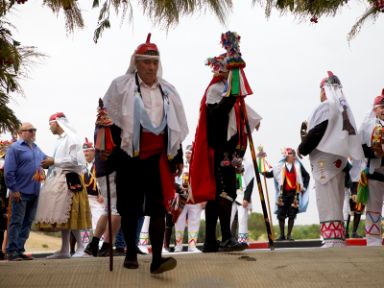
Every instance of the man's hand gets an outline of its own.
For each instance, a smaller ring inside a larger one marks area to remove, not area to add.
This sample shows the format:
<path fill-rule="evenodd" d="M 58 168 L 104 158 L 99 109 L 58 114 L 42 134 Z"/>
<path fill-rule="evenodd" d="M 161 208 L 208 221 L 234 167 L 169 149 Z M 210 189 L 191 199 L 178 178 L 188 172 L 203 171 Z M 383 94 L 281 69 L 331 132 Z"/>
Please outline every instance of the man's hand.
<path fill-rule="evenodd" d="M 246 200 L 243 200 L 242 207 L 244 208 L 248 208 L 249 204 L 250 203 Z"/>
<path fill-rule="evenodd" d="M 12 192 L 11 197 L 12 195 L 12 199 L 16 202 L 20 202 L 21 200 L 21 193 L 19 192 Z"/>
<path fill-rule="evenodd" d="M 45 169 L 50 168 L 48 167 L 54 164 L 54 158 L 50 157 L 49 157 L 45 158 L 45 159 L 41 161 L 41 166 Z"/>
<path fill-rule="evenodd" d="M 357 201 L 357 195 L 356 194 L 351 196 L 352 200 L 352 201 L 356 203 Z"/>

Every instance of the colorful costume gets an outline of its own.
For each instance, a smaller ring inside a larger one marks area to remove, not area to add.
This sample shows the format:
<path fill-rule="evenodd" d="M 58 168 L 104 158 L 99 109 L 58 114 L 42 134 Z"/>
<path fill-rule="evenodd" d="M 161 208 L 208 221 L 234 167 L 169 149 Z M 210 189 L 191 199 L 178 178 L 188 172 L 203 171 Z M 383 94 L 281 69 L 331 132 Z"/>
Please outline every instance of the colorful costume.
<path fill-rule="evenodd" d="M 175 224 L 175 229 L 176 241 L 175 252 L 181 252 L 184 235 L 185 226 L 187 225 L 188 233 L 188 252 L 201 252 L 196 247 L 199 232 L 202 207 L 200 203 L 194 204 L 187 202 L 184 207 Z M 183 172 L 181 176 L 177 178 L 177 182 L 182 189 L 188 191 L 189 187 L 189 163 L 187 155 L 186 158 L 186 162 L 184 166 Z M 187 146 L 185 154 L 190 153 L 192 148 L 191 146 Z"/>
<path fill-rule="evenodd" d="M 222 238 L 220 248 L 225 251 L 234 250 L 241 250 L 245 248 L 234 240 L 230 228 L 230 221 L 232 204 L 236 198 L 236 169 L 241 169 L 242 158 L 245 152 L 247 142 L 244 117 L 241 115 L 240 98 L 252 93 L 242 69 L 245 65 L 238 48 L 238 42 L 240 38 L 236 33 L 228 32 L 222 35 L 223 46 L 230 51 L 226 54 L 210 59 L 208 63 L 212 66 L 215 73 L 203 96 L 200 107 L 200 114 L 193 147 L 190 171 L 190 178 L 192 198 L 196 203 L 207 201 L 206 210 L 206 236 L 204 246 L 204 252 L 216 252 L 219 248 L 216 238 L 216 228 L 217 220 L 220 219 Z M 252 132 L 261 119 L 259 115 L 247 106 L 249 122 Z M 231 70 L 234 58 L 240 62 L 240 69 Z M 236 48 L 234 57 L 230 46 Z M 228 39 L 232 40 L 228 47 Z"/>
<path fill-rule="evenodd" d="M 186 119 L 180 97 L 175 88 L 161 77 L 161 66 L 158 48 L 154 43 L 150 43 L 150 33 L 145 44 L 139 45 L 132 56 L 130 66 L 126 74 L 113 80 L 103 99 L 108 113 L 114 124 L 111 129 L 116 146 L 106 163 L 116 169 L 117 209 L 121 216 L 121 223 L 127 247 L 127 252 L 124 267 L 134 269 L 138 268 L 136 245 L 136 229 L 138 221 L 138 217 L 144 214 L 150 216 L 149 234 L 152 247 L 152 256 L 151 273 L 160 273 L 172 269 L 176 266 L 176 260 L 172 258 L 162 258 L 161 254 L 164 235 L 164 225 L 165 213 L 174 194 L 174 178 L 173 174 L 183 162 L 181 145 L 188 132 Z M 154 83 L 146 83 L 140 76 L 141 70 L 145 64 L 151 65 L 157 76 Z"/>
<path fill-rule="evenodd" d="M 376 97 L 374 101 L 374 106 L 373 110 L 365 119 L 360 129 L 360 133 L 362 136 L 362 145 L 367 162 L 367 169 L 365 172 L 366 177 L 368 180 L 368 201 L 366 205 L 366 215 L 365 230 L 368 246 L 382 246 L 382 231 L 381 224 L 384 194 L 384 155 L 382 152 L 382 132 L 384 125 L 384 119 L 382 112 L 384 105 L 384 88 L 381 95 Z"/>
<path fill-rule="evenodd" d="M 55 231 L 62 230 L 62 245 L 61 250 L 48 257 L 51 258 L 69 258 L 69 246 L 70 230 L 72 230 L 78 244 L 76 252 L 74 256 L 82 256 L 84 248 L 81 239 L 80 230 L 92 228 L 91 217 L 91 213 L 88 200 L 87 192 L 83 183 L 80 175 L 85 166 L 85 161 L 82 149 L 82 142 L 63 113 L 58 113 L 51 116 L 49 120 L 51 123 L 55 122 L 64 132 L 59 134 L 53 156 L 54 160 L 54 164 L 49 167 L 46 181 L 42 188 L 39 199 L 35 221 L 38 227 L 42 230 Z"/>
<path fill-rule="evenodd" d="M 291 148 L 286 148 L 284 152 L 284 157 L 271 171 L 264 173 L 268 177 L 274 177 L 276 190 L 276 207 L 275 212 L 279 221 L 280 237 L 276 240 L 293 240 L 292 235 L 291 235 L 297 213 L 305 212 L 309 201 L 309 193 L 307 189 L 310 179 L 309 175 L 302 163 L 295 158 L 295 151 Z M 288 217 L 288 231 L 286 236 L 284 232 L 285 220 Z M 292 157 L 292 161 L 288 161 L 288 157 Z"/>
<path fill-rule="evenodd" d="M 338 78 L 330 72 L 328 72 L 328 77 L 323 80 L 320 85 L 321 91 L 322 102 L 314 111 L 310 117 L 308 123 L 308 134 L 303 138 L 298 150 L 298 154 L 309 155 L 313 176 L 315 180 L 315 185 L 318 209 L 321 227 L 321 235 L 324 241 L 323 247 L 345 246 L 345 234 L 343 216 L 344 184 L 345 176 L 343 169 L 346 167 L 347 157 L 358 160 L 363 159 L 363 153 L 361 147 L 354 120 L 352 113 L 343 94 L 341 84 Z"/>

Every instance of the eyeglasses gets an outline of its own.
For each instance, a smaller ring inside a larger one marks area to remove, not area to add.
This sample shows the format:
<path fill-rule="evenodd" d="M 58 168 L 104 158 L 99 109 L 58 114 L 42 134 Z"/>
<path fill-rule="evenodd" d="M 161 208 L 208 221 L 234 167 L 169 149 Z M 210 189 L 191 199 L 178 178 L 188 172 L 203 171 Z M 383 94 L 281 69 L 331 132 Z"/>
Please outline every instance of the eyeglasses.
<path fill-rule="evenodd" d="M 24 129 L 20 131 L 25 132 L 33 133 L 37 131 L 37 129 L 36 128 L 32 128 L 30 129 Z"/>

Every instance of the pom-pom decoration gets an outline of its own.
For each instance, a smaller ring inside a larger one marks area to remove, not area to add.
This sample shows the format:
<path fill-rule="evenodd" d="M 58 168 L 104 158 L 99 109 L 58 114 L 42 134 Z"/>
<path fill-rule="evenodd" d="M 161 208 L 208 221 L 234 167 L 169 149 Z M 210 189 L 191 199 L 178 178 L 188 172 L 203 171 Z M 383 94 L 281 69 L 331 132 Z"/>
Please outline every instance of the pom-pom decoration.
<path fill-rule="evenodd" d="M 243 69 L 246 65 L 245 61 L 242 59 L 239 45 L 240 37 L 236 32 L 229 31 L 222 34 L 221 37 L 221 43 L 223 47 L 227 52 L 225 58 L 225 62 L 226 68 L 230 71 L 228 77 L 226 90 L 224 92 L 224 96 L 245 96 L 253 94 L 244 72 Z"/>

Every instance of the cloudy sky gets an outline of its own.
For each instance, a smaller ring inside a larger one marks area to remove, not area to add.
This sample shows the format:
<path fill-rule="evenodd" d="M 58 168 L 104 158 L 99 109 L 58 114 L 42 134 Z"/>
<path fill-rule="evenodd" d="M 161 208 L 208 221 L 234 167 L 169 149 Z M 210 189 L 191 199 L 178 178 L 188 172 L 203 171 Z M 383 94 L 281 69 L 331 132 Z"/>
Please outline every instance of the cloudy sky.
<path fill-rule="evenodd" d="M 299 20 L 289 15 L 281 15 L 275 10 L 269 20 L 265 18 L 263 9 L 258 6 L 252 6 L 250 1 L 236 1 L 233 11 L 229 13 L 224 26 L 211 14 L 202 14 L 182 18 L 180 24 L 166 32 L 152 23 L 136 7 L 132 23 L 125 22 L 120 26 L 121 21 L 119 17 L 112 16 L 112 29 L 106 30 L 96 45 L 92 40 L 98 14 L 98 10 L 86 6 L 82 5 L 86 27 L 70 36 L 65 33 L 63 15 L 56 16 L 48 8 L 40 6 L 42 1 L 29 1 L 17 9 L 9 18 L 16 27 L 15 37 L 25 45 L 32 45 L 48 56 L 31 70 L 30 78 L 21 81 L 26 97 L 16 97 L 11 106 L 22 121 L 30 121 L 38 128 L 37 143 L 47 154 L 52 154 L 55 141 L 48 128 L 48 119 L 51 114 L 62 110 L 74 124 L 81 136 L 92 138 L 98 98 L 103 97 L 112 79 L 125 73 L 132 53 L 137 45 L 145 41 L 148 32 L 152 32 L 152 41 L 157 44 L 161 52 L 164 78 L 174 84 L 182 97 L 190 130 L 185 145 L 193 140 L 198 114 L 198 106 L 203 93 L 211 77 L 210 69 L 204 65 L 206 58 L 223 53 L 220 43 L 220 33 L 230 30 L 238 32 L 241 37 L 241 50 L 247 65 L 245 71 L 254 93 L 245 100 L 264 118 L 259 132 L 253 135 L 256 145 L 263 145 L 273 165 L 281 158 L 281 148 L 287 146 L 296 147 L 299 143 L 299 127 L 319 101 L 319 81 L 326 76 L 326 70 L 332 70 L 342 80 L 345 94 L 359 124 L 370 108 L 373 98 L 379 94 L 384 85 L 382 67 L 382 49 L 384 45 L 382 30 L 384 17 L 379 17 L 375 23 L 368 21 L 356 38 L 349 44 L 346 39 L 347 33 L 358 17 L 366 8 L 363 3 L 358 2 L 345 8 L 334 18 L 320 18 L 318 24 L 311 24 L 309 19 Z M 318 219 L 314 192 L 311 190 L 311 199 L 307 214 L 299 215 L 297 223 L 316 223 Z M 259 201 L 255 197 L 254 204 L 256 211 L 261 211 Z M 269 184 L 269 193 L 273 192 L 273 186 Z M 309 167 L 307 158 L 303 163 Z"/>

